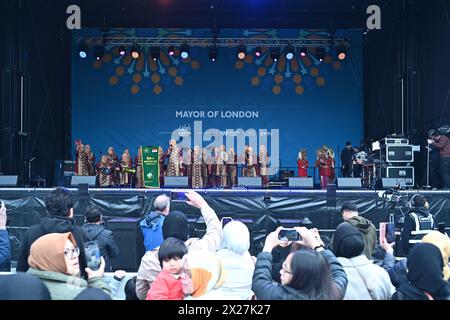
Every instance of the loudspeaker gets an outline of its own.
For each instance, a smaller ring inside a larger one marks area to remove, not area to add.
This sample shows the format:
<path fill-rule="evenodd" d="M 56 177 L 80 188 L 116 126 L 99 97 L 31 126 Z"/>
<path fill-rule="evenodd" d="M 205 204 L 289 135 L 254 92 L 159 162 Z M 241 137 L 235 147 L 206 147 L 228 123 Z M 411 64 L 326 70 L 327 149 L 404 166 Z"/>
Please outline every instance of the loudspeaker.
<path fill-rule="evenodd" d="M 96 176 L 72 176 L 71 179 L 71 185 L 72 187 L 76 187 L 80 184 L 86 184 L 90 186 L 94 186 L 95 188 L 96 180 Z"/>
<path fill-rule="evenodd" d="M 262 188 L 262 182 L 261 177 L 238 177 L 238 185 L 241 186 L 255 188 Z"/>
<path fill-rule="evenodd" d="M 141 218 L 114 218 L 116 219 L 111 219 L 106 222 L 106 228 L 112 231 L 114 239 L 119 248 L 119 255 L 115 258 L 111 259 L 111 263 L 113 270 L 117 270 L 121 269 L 130 272 L 137 272 L 139 268 L 142 258 L 145 253 L 144 242 L 142 232 L 140 228 L 140 222 Z"/>
<path fill-rule="evenodd" d="M 283 170 L 281 171 L 280 172 L 280 179 L 281 181 L 285 181 L 289 179 L 287 178 L 294 177 L 294 171 L 292 170 Z"/>
<path fill-rule="evenodd" d="M 187 188 L 188 186 L 188 177 L 175 177 L 169 176 L 164 178 L 164 187 L 176 187 Z"/>
<path fill-rule="evenodd" d="M 401 188 L 405 188 L 406 186 L 406 179 L 400 178 L 382 178 L 382 187 L 383 189 L 387 189 L 396 188 L 399 184 Z"/>
<path fill-rule="evenodd" d="M 336 200 L 336 184 L 328 184 L 327 187 L 326 199 L 327 201 L 327 207 L 333 207 L 335 208 L 337 203 Z"/>
<path fill-rule="evenodd" d="M 338 186 L 341 190 L 343 188 L 350 189 L 355 189 L 362 188 L 362 183 L 361 178 L 338 178 Z"/>
<path fill-rule="evenodd" d="M 312 189 L 313 189 L 314 186 L 313 179 L 312 177 L 290 177 L 289 180 L 289 187 L 292 188 Z"/>
<path fill-rule="evenodd" d="M 0 187 L 15 187 L 17 186 L 18 176 L 16 175 L 17 176 L 0 175 Z"/>

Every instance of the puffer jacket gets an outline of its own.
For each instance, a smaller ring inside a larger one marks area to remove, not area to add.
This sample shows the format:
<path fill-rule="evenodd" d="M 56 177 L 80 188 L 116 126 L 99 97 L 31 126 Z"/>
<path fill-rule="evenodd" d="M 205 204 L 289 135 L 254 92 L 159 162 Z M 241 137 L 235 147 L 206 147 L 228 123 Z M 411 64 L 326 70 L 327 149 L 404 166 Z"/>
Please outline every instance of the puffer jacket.
<path fill-rule="evenodd" d="M 98 245 L 99 245 L 100 253 L 103 257 L 105 261 L 105 271 L 111 271 L 112 268 L 111 263 L 111 258 L 117 257 L 119 254 L 119 249 L 114 239 L 112 231 L 106 229 L 103 225 L 99 224 L 91 223 L 86 223 L 82 227 L 87 233 L 91 241 L 97 241 Z"/>

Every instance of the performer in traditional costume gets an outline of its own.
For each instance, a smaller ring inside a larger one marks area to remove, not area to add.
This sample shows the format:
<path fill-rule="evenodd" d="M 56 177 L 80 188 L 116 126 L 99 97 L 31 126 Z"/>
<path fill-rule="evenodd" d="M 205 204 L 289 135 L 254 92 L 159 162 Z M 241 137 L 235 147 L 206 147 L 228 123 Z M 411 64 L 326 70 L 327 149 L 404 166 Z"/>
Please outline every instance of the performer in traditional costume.
<path fill-rule="evenodd" d="M 74 144 L 76 144 L 75 157 L 75 175 L 82 176 L 88 176 L 89 174 L 88 165 L 86 156 L 85 151 L 85 147 L 81 142 L 81 140 L 79 140 Z"/>
<path fill-rule="evenodd" d="M 87 165 L 88 170 L 88 174 L 89 176 L 93 176 L 95 175 L 95 171 L 96 161 L 95 156 L 91 149 L 91 146 L 87 144 L 85 147 L 85 154 Z"/>
<path fill-rule="evenodd" d="M 106 155 L 109 163 L 110 163 L 111 166 L 113 171 L 113 184 L 117 186 L 120 182 L 119 172 L 120 170 L 119 164 L 119 160 L 117 155 L 113 147 L 109 147 Z"/>
<path fill-rule="evenodd" d="M 203 167 L 202 158 L 202 154 L 200 151 L 200 147 L 197 145 L 195 145 L 193 150 L 192 157 L 192 188 L 202 188 L 203 186 L 202 171 Z"/>
<path fill-rule="evenodd" d="M 307 177 L 308 175 L 308 171 L 309 163 L 307 159 L 307 154 L 306 149 L 302 149 L 298 154 L 297 162 L 298 168 L 298 176 L 301 177 Z"/>
<path fill-rule="evenodd" d="M 179 176 L 180 174 L 180 158 L 179 149 L 175 140 L 170 140 L 169 145 L 169 147 L 166 153 L 166 158 L 168 158 L 167 171 L 167 176 Z"/>
<path fill-rule="evenodd" d="M 133 161 L 129 150 L 128 148 L 124 150 L 124 155 L 125 153 L 128 157 L 129 161 L 129 167 L 132 168 L 133 166 Z"/>
<path fill-rule="evenodd" d="M 328 158 L 331 159 L 331 168 L 330 183 L 334 183 L 336 177 L 335 170 L 335 154 L 333 149 L 331 148 L 329 148 L 328 151 Z"/>
<path fill-rule="evenodd" d="M 255 161 L 253 153 L 252 147 L 248 146 L 245 146 L 245 148 L 243 156 L 243 161 L 244 165 L 242 171 L 242 176 L 247 177 L 255 177 L 257 176 L 256 171 L 255 164 L 257 164 L 257 161 Z"/>
<path fill-rule="evenodd" d="M 228 181 L 228 185 L 232 187 L 237 185 L 237 164 L 238 162 L 237 155 L 235 152 L 233 147 L 230 147 L 228 153 L 227 167 Z"/>
<path fill-rule="evenodd" d="M 328 149 L 328 147 L 324 145 L 321 149 L 318 150 L 317 155 L 317 159 L 315 163 L 315 168 L 316 166 L 319 170 L 319 174 L 321 182 L 321 185 L 322 189 L 326 189 L 331 176 L 332 160 L 329 156 Z"/>
<path fill-rule="evenodd" d="M 269 186 L 268 181 L 269 183 L 268 174 L 268 164 L 270 160 L 269 157 L 266 146 L 264 145 L 260 145 L 260 148 L 258 156 L 258 161 L 259 175 L 262 179 L 262 183 L 264 188 L 268 187 Z"/>
<path fill-rule="evenodd" d="M 165 174 L 164 167 L 165 158 L 165 154 L 162 147 L 160 145 L 158 148 L 158 153 L 159 171 L 159 177 L 160 187 L 161 189 L 164 185 L 164 178 Z"/>
<path fill-rule="evenodd" d="M 130 164 L 129 153 L 123 153 L 119 166 L 120 171 L 119 172 L 119 178 L 120 180 L 119 185 L 122 187 L 127 187 L 131 186 L 131 175 L 132 171 L 134 171 L 131 165 Z"/>
<path fill-rule="evenodd" d="M 100 162 L 97 165 L 97 170 L 98 185 L 101 187 L 112 187 L 114 184 L 113 178 L 114 168 L 106 155 L 103 155 Z"/>
<path fill-rule="evenodd" d="M 136 176 L 135 187 L 138 188 L 143 188 L 144 186 L 143 167 L 142 150 L 142 146 L 138 148 L 138 153 L 134 160 L 136 168 Z"/>

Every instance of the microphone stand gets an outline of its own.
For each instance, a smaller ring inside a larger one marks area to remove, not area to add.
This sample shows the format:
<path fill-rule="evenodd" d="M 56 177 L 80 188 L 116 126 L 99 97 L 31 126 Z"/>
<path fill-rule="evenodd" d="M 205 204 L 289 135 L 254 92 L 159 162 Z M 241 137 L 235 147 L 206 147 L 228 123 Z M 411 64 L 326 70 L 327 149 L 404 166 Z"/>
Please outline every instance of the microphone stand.
<path fill-rule="evenodd" d="M 430 145 L 427 140 L 427 162 L 426 179 L 426 185 L 425 187 L 426 189 L 430 189 L 431 187 L 429 183 L 429 179 L 430 161 Z"/>

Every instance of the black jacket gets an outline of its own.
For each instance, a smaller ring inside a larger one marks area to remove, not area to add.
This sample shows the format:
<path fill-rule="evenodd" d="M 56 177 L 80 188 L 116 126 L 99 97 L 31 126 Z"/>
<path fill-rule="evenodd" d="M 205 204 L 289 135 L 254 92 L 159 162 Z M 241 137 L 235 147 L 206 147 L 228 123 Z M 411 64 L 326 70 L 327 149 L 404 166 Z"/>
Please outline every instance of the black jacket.
<path fill-rule="evenodd" d="M 303 300 L 310 299 L 301 292 L 291 287 L 279 284 L 273 282 L 271 275 L 272 267 L 272 253 L 261 252 L 257 258 L 252 284 L 252 288 L 258 300 Z M 345 272 L 342 266 L 332 252 L 328 250 L 324 250 L 322 253 L 330 265 L 330 269 L 333 281 L 337 287 L 341 297 L 345 296 L 348 280 Z"/>
<path fill-rule="evenodd" d="M 401 251 L 404 256 L 407 256 L 412 246 L 410 243 L 410 239 L 415 237 L 410 233 L 416 229 L 416 223 L 414 219 L 410 215 L 411 211 L 415 213 L 419 216 L 428 217 L 431 213 L 425 209 L 421 209 L 413 208 L 409 212 L 405 214 L 404 224 L 401 233 Z M 434 225 L 430 228 L 430 232 L 433 229 Z"/>
<path fill-rule="evenodd" d="M 77 243 L 77 246 L 80 250 L 79 260 L 81 276 L 83 277 L 87 276 L 85 270 L 87 266 L 86 258 L 84 248 L 84 242 L 90 241 L 86 232 L 80 227 L 75 225 L 73 219 L 65 217 L 51 215 L 42 218 L 40 224 L 34 225 L 32 226 L 25 232 L 24 237 L 19 250 L 18 262 L 16 270 L 19 272 L 26 272 L 29 268 L 28 259 L 30 252 L 30 248 L 34 241 L 35 241 L 42 236 L 52 233 L 61 233 L 72 232 Z"/>
<path fill-rule="evenodd" d="M 112 231 L 106 229 L 103 225 L 92 223 L 88 223 L 83 225 L 83 229 L 87 232 L 91 241 L 97 241 L 98 245 L 99 245 L 100 253 L 103 257 L 105 261 L 105 271 L 111 271 L 111 263 L 110 258 L 113 258 L 119 255 L 119 249 L 117 245 L 114 240 Z"/>

